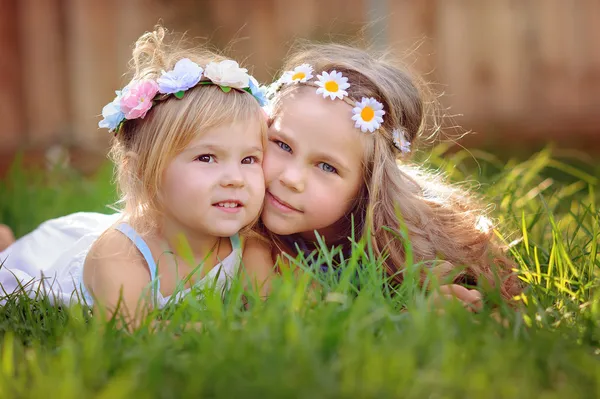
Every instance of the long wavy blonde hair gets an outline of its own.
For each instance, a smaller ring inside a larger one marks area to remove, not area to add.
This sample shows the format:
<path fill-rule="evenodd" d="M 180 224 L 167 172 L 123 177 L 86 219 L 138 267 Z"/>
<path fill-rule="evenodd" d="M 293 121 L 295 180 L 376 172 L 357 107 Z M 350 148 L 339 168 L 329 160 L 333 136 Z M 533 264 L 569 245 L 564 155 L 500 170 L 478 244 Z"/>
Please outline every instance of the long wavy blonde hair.
<path fill-rule="evenodd" d="M 156 228 L 162 209 L 159 192 L 162 185 L 163 173 L 173 158 L 207 130 L 217 126 L 255 119 L 259 121 L 262 131 L 263 145 L 266 141 L 266 118 L 258 102 L 249 94 L 235 90 L 225 93 L 216 86 L 197 86 L 187 91 L 182 99 L 177 99 L 173 96 L 154 105 L 143 119 L 127 120 L 113 139 L 110 155 L 116 167 L 116 180 L 120 195 L 119 206 L 136 230 L 143 232 Z M 178 35 L 170 32 L 158 25 L 155 30 L 142 35 L 136 42 L 131 63 L 131 78 L 136 80 L 145 79 L 157 79 L 163 70 L 170 70 L 181 58 L 187 58 L 204 67 L 209 62 L 218 62 L 227 58 L 206 49 L 189 45 Z"/>
<path fill-rule="evenodd" d="M 449 262 L 442 269 L 443 274 L 456 272 L 455 282 L 478 281 L 483 278 L 493 287 L 500 280 L 500 291 L 506 300 L 519 293 L 521 289 L 518 279 L 511 270 L 517 265 L 508 258 L 494 241 L 493 230 L 481 222 L 485 219 L 484 207 L 466 190 L 446 183 L 440 176 L 413 163 L 393 146 L 392 130 L 396 128 L 403 129 L 414 150 L 422 137 L 431 137 L 434 133 L 428 116 L 435 114 L 426 109 L 427 86 L 385 55 L 376 56 L 372 52 L 340 44 L 301 43 L 284 61 L 283 70 L 293 70 L 296 66 L 306 63 L 312 66 L 316 73 L 334 70 L 343 73 L 351 84 L 347 91 L 350 98 L 373 97 L 383 104 L 386 113 L 382 127 L 372 134 L 363 159 L 364 182 L 348 215 L 354 216 L 354 237 L 364 237 L 367 233 L 377 256 L 386 256 L 385 265 L 387 272 L 397 283 L 402 281 L 407 255 L 404 241 L 398 238 L 399 214 L 407 232 L 412 250 L 413 260 L 434 267 L 440 259 Z M 279 112 L 281 101 L 300 85 L 286 85 L 274 97 L 273 116 Z"/>

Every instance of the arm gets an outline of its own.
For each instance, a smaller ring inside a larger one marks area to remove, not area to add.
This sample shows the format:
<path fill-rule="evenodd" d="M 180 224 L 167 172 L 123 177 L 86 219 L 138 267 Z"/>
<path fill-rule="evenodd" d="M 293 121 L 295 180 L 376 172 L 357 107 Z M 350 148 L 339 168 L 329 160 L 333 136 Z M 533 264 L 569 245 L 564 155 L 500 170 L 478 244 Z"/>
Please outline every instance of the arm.
<path fill-rule="evenodd" d="M 246 244 L 244 249 L 242 261 L 246 275 L 255 286 L 260 289 L 260 293 L 264 297 L 268 296 L 269 290 L 269 281 L 275 273 L 274 268 L 274 262 L 270 245 L 262 240 L 254 239 L 250 239 Z M 470 290 L 457 284 L 447 284 L 439 287 L 439 290 L 433 293 L 431 297 L 433 306 L 437 307 L 442 305 L 444 300 L 458 300 L 471 311 L 477 311 L 481 309 L 482 305 L 482 295 L 476 290 Z M 283 267 L 287 267 L 287 262 L 282 258 L 279 263 Z M 316 280 L 311 286 L 312 289 L 316 289 L 317 283 Z M 301 271 L 296 268 L 295 272 L 296 278 Z"/>
<path fill-rule="evenodd" d="M 472 289 L 468 289 L 460 285 L 454 284 L 441 285 L 438 290 L 433 293 L 430 298 L 433 308 L 442 307 L 445 300 L 457 300 L 467 309 L 472 312 L 477 312 L 481 310 L 483 306 L 481 293 L 479 291 Z"/>
<path fill-rule="evenodd" d="M 152 308 L 150 290 L 150 275 L 146 264 L 142 256 L 129 239 L 114 230 L 110 230 L 95 242 L 87 256 L 84 265 L 83 279 L 86 287 L 94 298 L 94 313 L 110 318 L 115 315 L 123 320 L 129 327 L 138 325 Z"/>
<path fill-rule="evenodd" d="M 437 287 L 430 297 L 431 304 L 435 308 L 443 306 L 444 300 L 457 300 L 467 309 L 472 312 L 476 312 L 481 310 L 483 306 L 482 294 L 478 290 L 466 288 L 460 285 L 449 282 L 447 283 L 443 283 Z M 431 270 L 436 279 L 442 281 L 447 280 L 447 276 L 451 273 L 455 266 L 445 260 L 436 266 Z"/>

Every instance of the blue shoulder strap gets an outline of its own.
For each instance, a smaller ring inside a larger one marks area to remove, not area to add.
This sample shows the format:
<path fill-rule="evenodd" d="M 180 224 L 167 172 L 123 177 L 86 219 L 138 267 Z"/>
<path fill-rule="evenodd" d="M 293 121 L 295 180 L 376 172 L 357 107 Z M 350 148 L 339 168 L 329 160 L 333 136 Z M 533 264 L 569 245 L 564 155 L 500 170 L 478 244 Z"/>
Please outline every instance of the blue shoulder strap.
<path fill-rule="evenodd" d="M 155 291 L 152 296 L 156 296 L 160 291 L 160 281 L 157 277 L 157 267 L 154 260 L 151 252 L 148 246 L 143 239 L 129 224 L 125 223 L 121 223 L 115 227 L 115 228 L 129 238 L 141 253 L 145 260 L 151 276 L 151 281 Z"/>
<path fill-rule="evenodd" d="M 235 235 L 231 236 L 230 237 L 230 241 L 232 246 L 232 250 L 238 249 L 242 246 L 241 245 L 239 234 L 236 233 Z"/>

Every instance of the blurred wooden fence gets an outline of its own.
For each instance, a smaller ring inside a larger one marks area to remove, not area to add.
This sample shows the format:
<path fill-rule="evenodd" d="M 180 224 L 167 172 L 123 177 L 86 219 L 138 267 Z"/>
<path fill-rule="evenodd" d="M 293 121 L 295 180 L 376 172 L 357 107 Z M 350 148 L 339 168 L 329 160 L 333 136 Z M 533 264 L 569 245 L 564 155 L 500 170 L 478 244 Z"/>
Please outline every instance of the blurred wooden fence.
<path fill-rule="evenodd" d="M 363 29 L 378 42 L 401 50 L 417 48 L 407 58 L 429 80 L 439 83 L 445 94 L 441 101 L 452 113 L 465 115 L 456 119 L 463 127 L 479 129 L 491 140 L 520 140 L 524 137 L 544 141 L 549 137 L 600 146 L 600 114 L 598 110 L 600 102 L 600 0 L 306 0 L 293 2 L 285 0 L 103 0 L 0 0 L 0 153 L 3 159 L 20 148 L 41 149 L 57 142 L 103 155 L 109 138 L 96 127 L 102 106 L 112 98 L 114 90 L 124 83 L 120 77 L 130 56 L 131 45 L 141 33 L 152 28 L 159 19 L 169 28 L 208 38 L 215 46 L 224 46 L 233 39 L 240 39 L 233 47 L 233 55 L 255 66 L 253 73 L 266 81 L 277 69 L 293 38 L 351 38 Z"/>

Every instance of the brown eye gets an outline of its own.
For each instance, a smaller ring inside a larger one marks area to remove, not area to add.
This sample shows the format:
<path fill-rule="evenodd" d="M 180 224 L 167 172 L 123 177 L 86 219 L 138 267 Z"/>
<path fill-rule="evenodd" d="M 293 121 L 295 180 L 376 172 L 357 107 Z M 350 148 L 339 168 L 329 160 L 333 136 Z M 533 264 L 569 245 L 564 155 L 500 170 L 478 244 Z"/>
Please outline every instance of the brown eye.
<path fill-rule="evenodd" d="M 196 159 L 197 161 L 205 163 L 211 163 L 215 162 L 214 156 L 209 154 L 205 154 L 198 156 Z"/>
<path fill-rule="evenodd" d="M 242 164 L 251 164 L 258 163 L 259 161 L 257 157 L 253 156 L 248 156 L 250 157 L 247 157 L 242 160 Z"/>

